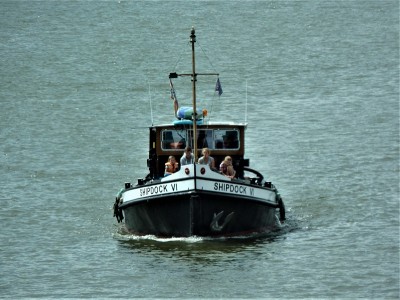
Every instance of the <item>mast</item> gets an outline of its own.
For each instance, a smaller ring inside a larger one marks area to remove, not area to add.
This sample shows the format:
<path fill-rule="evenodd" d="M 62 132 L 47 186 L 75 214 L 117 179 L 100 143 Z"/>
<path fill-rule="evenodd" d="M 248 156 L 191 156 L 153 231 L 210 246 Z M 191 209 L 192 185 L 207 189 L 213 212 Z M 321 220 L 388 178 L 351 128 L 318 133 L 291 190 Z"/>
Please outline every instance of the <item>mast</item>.
<path fill-rule="evenodd" d="M 193 115 L 193 147 L 194 161 L 197 162 L 197 119 L 196 112 L 197 114 L 196 105 L 196 79 L 197 75 L 195 71 L 195 45 L 196 39 L 195 30 L 193 26 L 191 30 L 190 41 L 192 45 L 192 89 L 193 97 L 192 95 Z"/>
<path fill-rule="evenodd" d="M 197 123 L 197 119 L 196 96 L 196 87 L 197 75 L 215 75 L 219 76 L 219 74 L 217 73 L 201 73 L 197 74 L 195 68 L 195 47 L 194 42 L 195 44 L 196 40 L 195 30 L 193 26 L 191 30 L 190 41 L 192 45 L 192 73 L 178 74 L 175 72 L 169 74 L 169 79 L 176 78 L 179 76 L 191 76 L 192 78 L 192 101 L 193 113 L 192 117 L 193 129 L 193 150 L 194 160 L 196 163 L 197 159 Z"/>

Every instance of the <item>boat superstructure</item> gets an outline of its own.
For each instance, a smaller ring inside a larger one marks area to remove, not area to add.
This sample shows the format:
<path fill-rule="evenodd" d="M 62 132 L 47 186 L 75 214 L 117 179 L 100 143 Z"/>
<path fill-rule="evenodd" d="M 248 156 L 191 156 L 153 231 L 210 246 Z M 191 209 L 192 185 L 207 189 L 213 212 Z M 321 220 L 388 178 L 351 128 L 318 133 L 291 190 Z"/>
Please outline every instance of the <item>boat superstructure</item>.
<path fill-rule="evenodd" d="M 147 160 L 148 174 L 134 184 L 126 183 L 123 189 L 118 193 L 114 207 L 114 214 L 120 222 L 125 218 L 125 228 L 133 234 L 176 237 L 183 236 L 234 236 L 268 232 L 276 227 L 278 219 L 285 220 L 285 211 L 282 199 L 276 188 L 271 182 L 265 181 L 261 173 L 249 167 L 249 159 L 245 159 L 245 123 L 225 122 L 205 122 L 205 114 L 196 108 L 196 88 L 197 74 L 195 70 L 195 51 L 194 47 L 196 40 L 195 31 L 192 27 L 190 38 L 192 49 L 192 73 L 186 74 L 170 73 L 169 80 L 182 76 L 192 76 L 193 97 L 192 106 L 185 113 L 189 118 L 180 115 L 176 104 L 175 111 L 177 119 L 170 124 L 154 125 L 149 127 L 149 156 Z M 217 169 L 213 169 L 208 165 L 199 164 L 197 160 L 203 147 L 209 148 L 217 166 L 229 155 L 232 159 L 236 173 L 235 178 L 228 178 Z M 164 176 L 165 165 L 170 156 L 181 157 L 185 146 L 192 147 L 196 163 L 180 166 L 179 171 L 168 176 Z"/>

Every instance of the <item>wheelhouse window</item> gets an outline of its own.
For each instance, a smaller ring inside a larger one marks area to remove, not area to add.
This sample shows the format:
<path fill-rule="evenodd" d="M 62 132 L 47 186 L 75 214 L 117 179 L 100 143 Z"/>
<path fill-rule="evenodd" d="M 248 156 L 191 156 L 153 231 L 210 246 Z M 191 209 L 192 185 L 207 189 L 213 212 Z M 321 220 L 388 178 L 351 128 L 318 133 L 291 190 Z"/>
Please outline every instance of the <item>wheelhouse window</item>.
<path fill-rule="evenodd" d="M 220 130 L 214 130 L 214 139 L 215 149 L 228 149 L 235 150 L 239 149 L 239 144 L 240 146 L 239 139 L 239 131 L 237 130 L 233 130 L 229 129 L 229 130 L 222 129 Z"/>
<path fill-rule="evenodd" d="M 198 149 L 206 147 L 213 150 L 238 150 L 240 147 L 240 135 L 238 129 L 197 129 L 197 145 Z M 170 129 L 166 130 L 161 130 L 161 148 L 164 150 L 179 150 L 183 149 L 188 145 L 193 147 L 193 130 L 173 130 Z"/>
<path fill-rule="evenodd" d="M 161 145 L 163 150 L 176 149 L 183 149 L 186 147 L 187 135 L 187 131 L 185 130 L 180 130 L 182 131 L 176 130 L 163 130 L 161 135 L 162 137 L 162 141 Z"/>

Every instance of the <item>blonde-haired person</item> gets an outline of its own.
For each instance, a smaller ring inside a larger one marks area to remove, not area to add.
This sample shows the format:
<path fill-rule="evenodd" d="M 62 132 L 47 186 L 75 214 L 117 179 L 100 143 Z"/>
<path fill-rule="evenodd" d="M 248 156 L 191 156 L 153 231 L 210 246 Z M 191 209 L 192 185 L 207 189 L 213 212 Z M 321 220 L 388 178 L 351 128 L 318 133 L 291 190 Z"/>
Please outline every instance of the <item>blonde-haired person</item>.
<path fill-rule="evenodd" d="M 210 156 L 210 152 L 209 148 L 203 148 L 202 151 L 202 155 L 203 155 L 198 161 L 199 164 L 204 164 L 209 165 L 209 167 L 213 170 L 215 170 L 215 162 L 214 158 Z"/>
<path fill-rule="evenodd" d="M 235 177 L 236 172 L 233 167 L 232 163 L 232 159 L 230 156 L 226 156 L 224 160 L 220 165 L 220 171 L 226 176 L 232 179 L 233 178 Z"/>
<path fill-rule="evenodd" d="M 167 176 L 172 174 L 178 171 L 179 169 L 179 165 L 176 161 L 176 158 L 173 156 L 169 156 L 168 161 L 169 162 L 165 163 L 165 172 L 164 176 Z"/>

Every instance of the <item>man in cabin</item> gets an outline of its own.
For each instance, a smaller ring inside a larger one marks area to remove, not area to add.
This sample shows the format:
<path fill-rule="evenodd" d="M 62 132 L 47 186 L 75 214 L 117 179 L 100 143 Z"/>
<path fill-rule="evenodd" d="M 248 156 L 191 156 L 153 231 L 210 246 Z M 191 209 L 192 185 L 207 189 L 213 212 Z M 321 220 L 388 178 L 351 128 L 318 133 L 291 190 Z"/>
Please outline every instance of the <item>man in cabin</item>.
<path fill-rule="evenodd" d="M 180 157 L 180 162 L 181 166 L 191 164 L 195 163 L 194 162 L 194 155 L 190 152 L 192 152 L 192 150 L 190 146 L 186 146 L 183 154 L 181 158 Z"/>
<path fill-rule="evenodd" d="M 178 171 L 179 169 L 179 165 L 176 161 L 175 157 L 170 155 L 167 163 L 165 163 L 165 172 L 164 176 L 167 176 L 172 174 Z"/>

